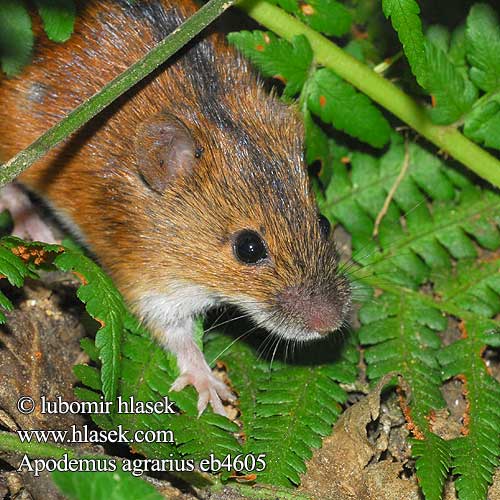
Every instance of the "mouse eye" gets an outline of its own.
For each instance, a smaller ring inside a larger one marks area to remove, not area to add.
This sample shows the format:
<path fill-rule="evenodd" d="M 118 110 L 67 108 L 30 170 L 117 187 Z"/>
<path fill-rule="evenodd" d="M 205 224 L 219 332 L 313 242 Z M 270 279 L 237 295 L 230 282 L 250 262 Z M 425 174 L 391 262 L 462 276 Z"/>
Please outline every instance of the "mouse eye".
<path fill-rule="evenodd" d="M 326 239 L 329 236 L 331 227 L 329 220 L 324 216 L 321 213 L 319 216 L 319 223 L 321 235 Z"/>
<path fill-rule="evenodd" d="M 233 246 L 233 250 L 236 257 L 240 262 L 247 264 L 255 264 L 267 257 L 267 251 L 264 243 L 259 234 L 251 230 L 243 230 L 236 235 Z"/>

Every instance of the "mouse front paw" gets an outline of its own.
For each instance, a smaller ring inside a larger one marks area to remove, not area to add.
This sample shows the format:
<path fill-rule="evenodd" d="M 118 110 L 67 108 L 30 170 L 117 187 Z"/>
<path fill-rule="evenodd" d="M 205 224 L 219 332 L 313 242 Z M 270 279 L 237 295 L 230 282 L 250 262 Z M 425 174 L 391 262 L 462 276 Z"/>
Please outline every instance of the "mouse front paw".
<path fill-rule="evenodd" d="M 13 220 L 14 226 L 12 230 L 12 235 L 23 239 L 27 239 L 49 243 L 59 243 L 51 229 L 42 219 L 26 193 L 18 186 L 14 184 L 9 184 L 0 189 L 0 211 L 7 210 L 9 211 Z"/>
<path fill-rule="evenodd" d="M 171 386 L 171 391 L 179 391 L 188 385 L 193 385 L 197 391 L 199 396 L 197 407 L 199 417 L 203 412 L 209 402 L 212 407 L 213 411 L 218 414 L 223 416 L 227 416 L 221 400 L 233 400 L 234 396 L 225 383 L 216 378 L 212 373 L 208 365 L 201 368 L 196 368 L 186 371 L 179 376 Z"/>

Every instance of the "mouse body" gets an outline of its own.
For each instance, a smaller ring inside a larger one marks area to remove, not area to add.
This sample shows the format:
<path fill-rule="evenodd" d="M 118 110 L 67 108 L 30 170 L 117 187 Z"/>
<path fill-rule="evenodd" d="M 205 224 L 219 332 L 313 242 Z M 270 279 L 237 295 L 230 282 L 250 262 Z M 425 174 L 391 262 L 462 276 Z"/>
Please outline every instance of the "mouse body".
<path fill-rule="evenodd" d="M 230 304 L 242 309 L 259 326 L 289 341 L 304 342 L 322 337 L 343 325 L 350 306 L 350 285 L 339 269 L 339 258 L 326 221 L 319 216 L 303 159 L 303 127 L 298 112 L 266 93 L 247 63 L 216 33 L 205 33 L 20 176 L 19 183 L 43 198 L 65 224 L 80 238 L 110 275 L 132 309 L 165 348 L 177 355 L 180 375 L 172 387 L 176 391 L 191 383 L 199 393 L 198 411 L 202 412 L 209 402 L 217 413 L 225 414 L 221 400 L 231 397 L 228 388 L 215 377 L 193 339 L 194 318 L 215 306 Z M 62 46 L 49 42 L 40 30 L 33 62 L 19 77 L 0 80 L 0 156 L 5 160 L 17 153 L 137 60 L 197 9 L 191 0 L 174 1 L 101 2 L 94 0 L 79 2 L 75 34 Z"/>

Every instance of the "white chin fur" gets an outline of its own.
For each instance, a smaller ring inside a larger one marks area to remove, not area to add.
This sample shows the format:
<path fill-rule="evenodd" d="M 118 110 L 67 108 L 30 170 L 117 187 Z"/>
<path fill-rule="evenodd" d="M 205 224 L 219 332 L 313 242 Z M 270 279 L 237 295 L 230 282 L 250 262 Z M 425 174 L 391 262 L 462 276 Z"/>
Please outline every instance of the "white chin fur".
<path fill-rule="evenodd" d="M 170 287 L 168 291 L 164 293 L 158 293 L 144 296 L 136 303 L 136 309 L 145 323 L 153 327 L 165 328 L 165 326 L 178 324 L 183 322 L 197 314 L 201 314 L 210 308 L 221 303 L 217 296 L 208 292 L 202 287 L 191 285 L 178 284 Z"/>

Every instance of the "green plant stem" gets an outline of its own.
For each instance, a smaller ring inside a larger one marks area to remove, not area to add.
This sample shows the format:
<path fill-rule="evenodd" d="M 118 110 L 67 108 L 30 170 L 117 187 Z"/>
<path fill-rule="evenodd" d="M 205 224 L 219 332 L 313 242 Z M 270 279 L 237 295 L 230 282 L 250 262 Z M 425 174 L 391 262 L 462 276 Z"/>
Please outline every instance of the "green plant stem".
<path fill-rule="evenodd" d="M 264 500 L 273 500 L 277 499 L 284 500 L 311 500 L 311 498 L 303 493 L 293 489 L 262 484 L 260 484 L 253 486 L 243 484 L 231 483 L 226 485 L 219 483 L 209 489 L 212 492 L 224 492 L 226 495 L 232 491 L 234 491 L 234 496 L 238 497 L 242 496 L 247 499 Z"/>
<path fill-rule="evenodd" d="M 163 40 L 144 57 L 108 84 L 100 91 L 79 106 L 25 149 L 4 164 L 0 169 L 0 186 L 11 181 L 36 161 L 42 157 L 52 148 L 82 126 L 120 96 L 162 64 L 233 4 L 237 0 L 211 0 Z"/>
<path fill-rule="evenodd" d="M 28 454 L 33 457 L 60 458 L 64 455 L 67 454 L 69 458 L 73 458 L 77 456 L 75 450 L 58 445 L 49 443 L 27 442 L 22 443 L 17 435 L 18 434 L 2 431 L 0 431 L 0 450 L 10 452 Z"/>
<path fill-rule="evenodd" d="M 255 20 L 278 35 L 290 41 L 296 35 L 306 35 L 314 52 L 316 62 L 329 68 L 406 123 L 441 149 L 496 187 L 500 187 L 500 162 L 486 151 L 468 139 L 452 126 L 438 126 L 431 122 L 424 108 L 420 106 L 409 96 L 388 80 L 348 54 L 335 44 L 281 9 L 262 0 L 245 0 L 237 5 Z"/>

